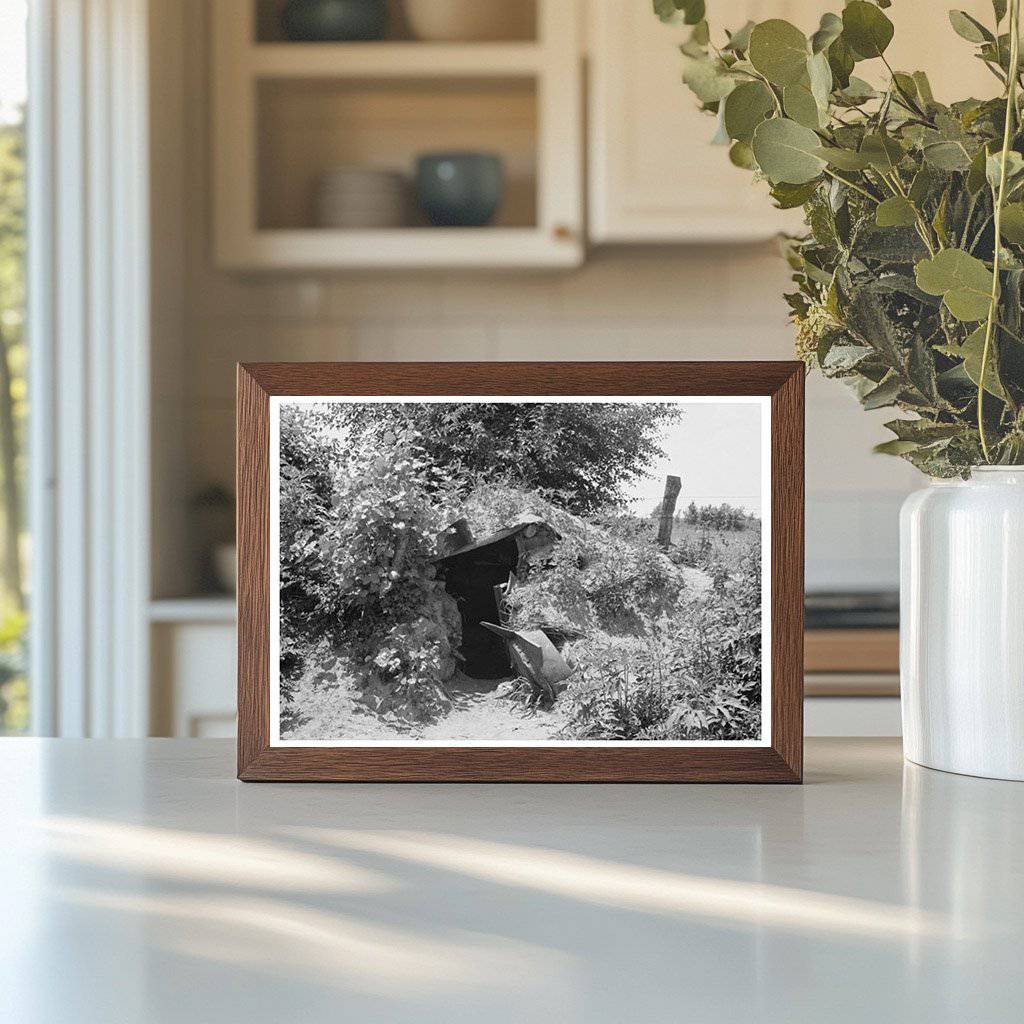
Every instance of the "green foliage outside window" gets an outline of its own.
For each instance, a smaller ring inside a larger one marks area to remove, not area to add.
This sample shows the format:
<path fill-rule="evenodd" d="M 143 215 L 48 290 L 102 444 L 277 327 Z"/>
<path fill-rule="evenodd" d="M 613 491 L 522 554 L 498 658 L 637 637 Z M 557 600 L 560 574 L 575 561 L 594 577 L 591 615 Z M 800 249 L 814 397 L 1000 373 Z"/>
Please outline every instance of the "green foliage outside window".
<path fill-rule="evenodd" d="M 27 357 L 24 332 L 25 286 L 25 177 L 24 118 L 20 115 L 16 121 L 0 124 L 0 734 L 24 732 L 28 725 L 28 694 L 25 667 L 25 636 L 27 621 L 24 595 L 23 480 L 24 476 L 23 441 L 27 414 L 26 371 Z"/>

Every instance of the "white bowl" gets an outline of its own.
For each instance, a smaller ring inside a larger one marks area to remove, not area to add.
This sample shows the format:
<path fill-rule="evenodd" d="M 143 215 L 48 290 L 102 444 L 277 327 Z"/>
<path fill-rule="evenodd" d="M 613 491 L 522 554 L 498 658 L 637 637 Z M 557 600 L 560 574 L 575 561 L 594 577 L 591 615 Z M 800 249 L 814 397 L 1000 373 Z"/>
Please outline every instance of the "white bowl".
<path fill-rule="evenodd" d="M 533 0 L 404 0 L 404 8 L 409 25 L 417 39 L 428 41 L 492 41 L 533 39 L 535 34 L 535 5 Z"/>
<path fill-rule="evenodd" d="M 341 168 L 325 174 L 320 183 L 315 198 L 315 223 L 321 228 L 364 229 L 403 227 L 408 222 L 410 205 L 409 200 L 410 189 L 407 179 L 397 172 L 372 170 L 363 168 Z"/>

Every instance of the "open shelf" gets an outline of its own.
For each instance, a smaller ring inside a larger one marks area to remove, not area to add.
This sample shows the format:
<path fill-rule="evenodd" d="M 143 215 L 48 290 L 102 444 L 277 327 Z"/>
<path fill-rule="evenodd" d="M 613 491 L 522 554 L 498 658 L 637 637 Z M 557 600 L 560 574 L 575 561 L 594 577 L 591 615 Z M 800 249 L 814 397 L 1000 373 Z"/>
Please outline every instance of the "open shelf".
<path fill-rule="evenodd" d="M 214 241 L 217 264 L 228 269 L 324 269 L 354 267 L 565 267 L 578 265 L 583 259 L 581 58 L 575 0 L 540 0 L 530 3 L 532 38 L 499 42 L 443 43 L 412 41 L 398 20 L 394 37 L 380 42 L 312 43 L 280 41 L 278 0 L 219 0 L 213 8 Z M 506 172 L 503 199 L 493 222 L 483 228 L 432 228 L 413 203 L 402 227 L 342 229 L 318 224 L 315 197 L 324 176 L 351 167 L 400 172 L 411 186 L 418 155 L 453 150 L 499 154 Z"/>
<path fill-rule="evenodd" d="M 361 166 L 398 172 L 404 176 L 409 194 L 407 224 L 401 229 L 430 230 L 412 197 L 415 162 L 419 155 L 430 151 L 475 150 L 497 153 L 503 161 L 506 181 L 503 198 L 492 226 L 461 231 L 460 237 L 498 229 L 537 227 L 537 121 L 535 88 L 533 79 L 427 80 L 405 79 L 277 79 L 259 82 L 256 108 L 259 152 L 257 168 L 258 209 L 257 226 L 260 231 L 308 230 L 345 234 L 316 224 L 314 200 L 322 176 L 339 167 Z M 358 231 L 352 241 L 361 246 L 375 246 L 379 231 Z M 457 238 L 451 228 L 441 232 L 451 242 Z"/>

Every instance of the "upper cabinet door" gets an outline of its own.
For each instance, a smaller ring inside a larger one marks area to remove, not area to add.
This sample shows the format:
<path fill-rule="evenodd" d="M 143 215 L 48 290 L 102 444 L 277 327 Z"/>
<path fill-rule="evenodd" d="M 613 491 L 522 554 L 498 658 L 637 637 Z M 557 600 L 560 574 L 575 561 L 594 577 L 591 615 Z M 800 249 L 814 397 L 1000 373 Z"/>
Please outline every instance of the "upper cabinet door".
<path fill-rule="evenodd" d="M 800 216 L 775 210 L 768 197 L 766 185 L 753 183 L 751 174 L 730 164 L 726 147 L 709 144 L 716 130 L 715 119 L 699 111 L 695 100 L 680 78 L 682 67 L 678 46 L 688 37 L 689 27 L 662 24 L 653 13 L 651 0 L 589 0 L 589 167 L 590 235 L 593 242 L 695 242 L 763 239 L 800 224 Z M 747 21 L 783 16 L 807 30 L 817 27 L 821 4 L 803 0 L 732 0 L 727 4 L 710 5 L 713 32 L 737 28 Z"/>
<path fill-rule="evenodd" d="M 689 27 L 660 24 L 650 0 L 589 0 L 589 231 L 592 242 L 693 242 L 754 240 L 801 228 L 801 211 L 778 211 L 770 204 L 765 183 L 754 183 L 750 173 L 730 165 L 726 148 L 709 144 L 716 128 L 714 119 L 701 112 L 682 80 L 678 45 L 687 38 Z M 937 98 L 947 102 L 972 95 L 982 98 L 997 94 L 999 84 L 973 56 L 973 46 L 957 37 L 948 23 L 945 4 L 938 8 L 921 0 L 902 0 L 885 11 L 895 24 L 896 36 L 887 56 L 898 70 L 926 70 Z M 785 17 L 810 35 L 824 10 L 842 11 L 843 0 L 731 0 L 708 4 L 713 34 L 740 27 L 745 21 Z M 989 0 L 969 0 L 957 4 L 990 26 L 993 12 Z M 879 61 L 859 65 L 858 74 L 876 83 L 888 77 Z"/>

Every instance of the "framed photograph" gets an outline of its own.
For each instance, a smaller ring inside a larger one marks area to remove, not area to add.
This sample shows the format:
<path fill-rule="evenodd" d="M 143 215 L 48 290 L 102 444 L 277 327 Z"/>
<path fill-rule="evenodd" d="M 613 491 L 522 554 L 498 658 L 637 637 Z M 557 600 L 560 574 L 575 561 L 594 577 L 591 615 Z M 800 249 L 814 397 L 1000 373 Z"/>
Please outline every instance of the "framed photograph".
<path fill-rule="evenodd" d="M 406 363 L 246 364 L 238 367 L 238 770 L 242 780 L 799 782 L 802 770 L 803 525 L 803 366 L 800 362 Z"/>

